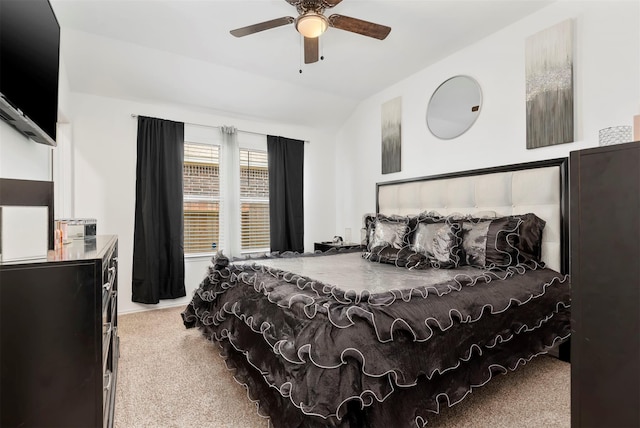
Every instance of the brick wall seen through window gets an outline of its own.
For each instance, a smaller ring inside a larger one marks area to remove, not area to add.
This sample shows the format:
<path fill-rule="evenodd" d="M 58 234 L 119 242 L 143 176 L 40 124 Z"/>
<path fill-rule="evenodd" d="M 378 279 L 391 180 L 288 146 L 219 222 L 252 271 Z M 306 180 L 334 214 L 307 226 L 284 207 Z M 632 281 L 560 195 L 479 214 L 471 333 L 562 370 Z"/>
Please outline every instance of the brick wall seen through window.
<path fill-rule="evenodd" d="M 185 142 L 184 175 L 184 240 L 185 254 L 211 253 L 222 246 L 220 232 L 220 202 L 219 146 L 214 145 Z M 240 179 L 241 247 L 242 252 L 269 251 L 269 199 L 267 153 L 262 151 L 248 150 L 240 150 Z"/>

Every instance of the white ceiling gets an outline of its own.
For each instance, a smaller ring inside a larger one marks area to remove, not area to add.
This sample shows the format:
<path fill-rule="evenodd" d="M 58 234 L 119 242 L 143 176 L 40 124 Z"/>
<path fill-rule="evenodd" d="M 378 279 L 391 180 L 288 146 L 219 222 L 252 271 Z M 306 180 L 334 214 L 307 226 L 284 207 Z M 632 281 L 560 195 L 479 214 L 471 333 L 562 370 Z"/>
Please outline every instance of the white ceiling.
<path fill-rule="evenodd" d="M 230 115 L 247 116 L 286 123 L 334 128 L 342 124 L 360 101 L 459 50 L 550 4 L 553 0 L 443 0 L 345 0 L 324 14 L 338 13 L 390 26 L 393 31 L 382 41 L 331 28 L 321 37 L 321 53 L 326 59 L 310 65 L 302 65 L 300 37 L 292 24 L 240 38 L 231 37 L 229 30 L 284 16 L 296 16 L 296 10 L 284 0 L 50 0 L 62 28 L 62 52 L 71 90 L 115 97 L 194 106 L 211 109 Z"/>

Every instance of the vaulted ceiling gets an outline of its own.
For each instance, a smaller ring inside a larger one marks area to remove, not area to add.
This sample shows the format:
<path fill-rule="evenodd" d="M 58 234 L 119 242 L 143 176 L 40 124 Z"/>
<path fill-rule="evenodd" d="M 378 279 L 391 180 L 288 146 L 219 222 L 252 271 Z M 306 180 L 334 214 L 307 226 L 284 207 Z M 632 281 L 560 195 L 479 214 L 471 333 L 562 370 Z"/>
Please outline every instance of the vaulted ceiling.
<path fill-rule="evenodd" d="M 124 98 L 187 105 L 238 115 L 301 125 L 334 128 L 342 124 L 359 102 L 386 87 L 425 68 L 464 47 L 477 41 L 550 4 L 551 0 L 468 0 L 345 0 L 324 14 L 336 13 L 391 26 L 391 34 L 383 41 L 329 27 L 320 40 L 320 52 L 324 60 L 308 65 L 303 64 L 301 38 L 292 24 L 239 38 L 229 35 L 232 29 L 285 16 L 297 16 L 296 9 L 284 0 L 50 0 L 62 28 L 62 54 L 72 91 Z"/>

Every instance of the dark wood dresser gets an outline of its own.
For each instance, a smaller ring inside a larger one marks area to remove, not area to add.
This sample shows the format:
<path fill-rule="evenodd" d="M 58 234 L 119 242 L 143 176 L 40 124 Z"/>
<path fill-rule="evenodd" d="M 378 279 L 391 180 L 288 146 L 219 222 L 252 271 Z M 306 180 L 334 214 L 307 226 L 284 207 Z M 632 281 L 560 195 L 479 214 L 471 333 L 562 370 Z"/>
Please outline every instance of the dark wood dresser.
<path fill-rule="evenodd" d="M 640 142 L 573 151 L 570 156 L 570 213 L 572 304 L 571 379 L 572 386 L 571 417 L 572 427 L 640 427 Z"/>
<path fill-rule="evenodd" d="M 0 263 L 0 358 L 1 372 L 0 398 L 1 404 L 0 427 L 112 427 L 113 421 L 118 360 L 117 303 L 117 264 L 118 242 L 116 236 L 98 236 L 91 239 L 73 241 L 59 250 L 50 251 L 47 260 Z"/>

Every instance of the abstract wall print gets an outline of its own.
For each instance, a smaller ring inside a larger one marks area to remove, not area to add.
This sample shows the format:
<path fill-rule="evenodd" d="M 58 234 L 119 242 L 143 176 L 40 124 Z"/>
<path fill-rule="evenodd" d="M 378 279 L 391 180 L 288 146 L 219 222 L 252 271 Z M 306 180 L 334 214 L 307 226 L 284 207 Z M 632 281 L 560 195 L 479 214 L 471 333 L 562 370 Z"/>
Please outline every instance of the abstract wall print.
<path fill-rule="evenodd" d="M 573 20 L 567 20 L 527 38 L 525 51 L 526 59 L 526 121 L 527 137 L 526 148 L 531 149 L 574 141 L 573 73 Z"/>
<path fill-rule="evenodd" d="M 392 173 L 401 171 L 401 132 L 402 106 L 401 97 L 398 97 L 386 102 L 382 106 L 381 119 L 382 151 L 382 174 Z"/>

